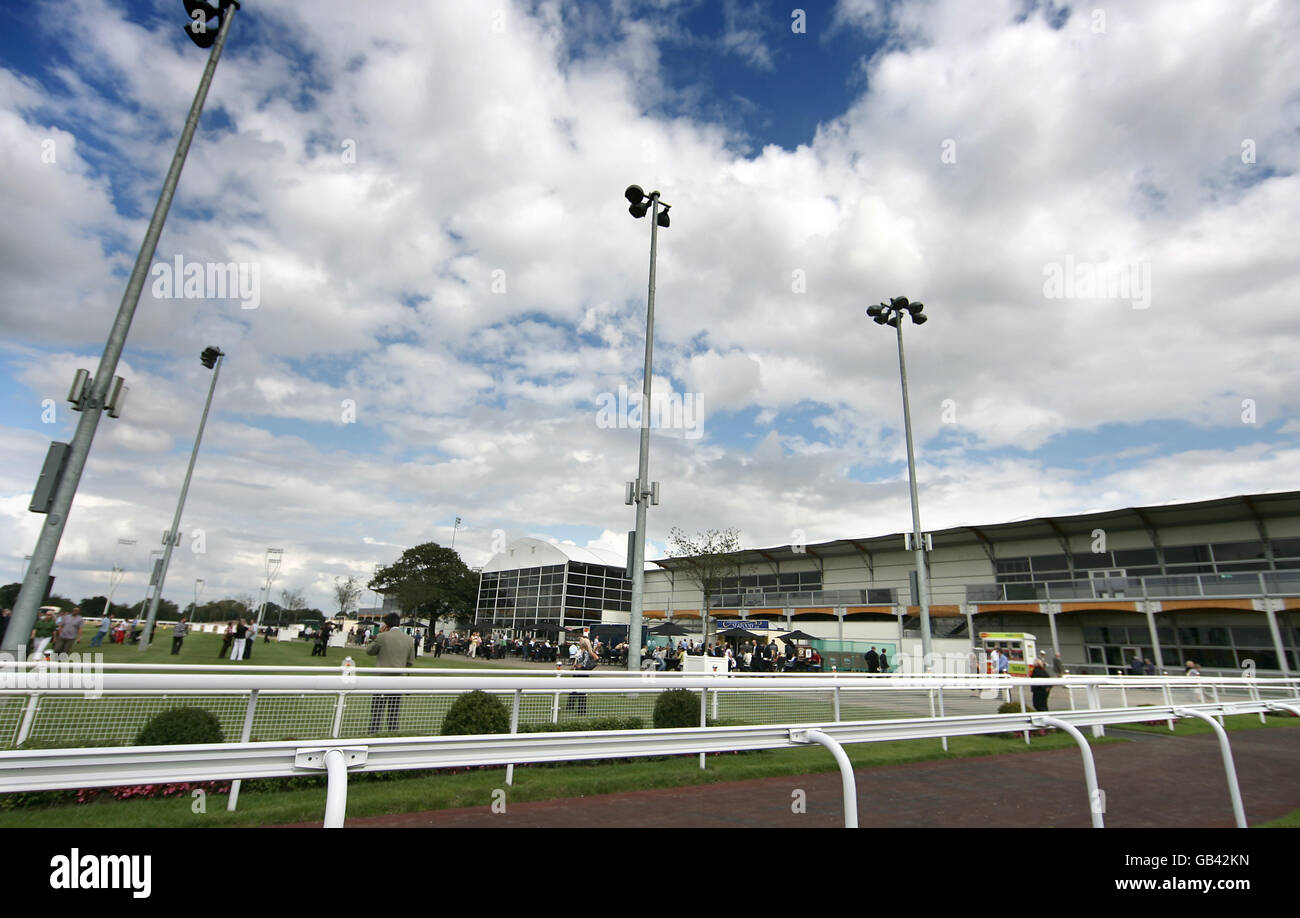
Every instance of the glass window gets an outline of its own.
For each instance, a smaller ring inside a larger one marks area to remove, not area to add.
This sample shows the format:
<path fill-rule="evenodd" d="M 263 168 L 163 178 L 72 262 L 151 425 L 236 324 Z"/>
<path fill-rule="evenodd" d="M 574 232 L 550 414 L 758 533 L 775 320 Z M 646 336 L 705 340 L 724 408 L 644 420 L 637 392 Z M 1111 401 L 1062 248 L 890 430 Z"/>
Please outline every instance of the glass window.
<path fill-rule="evenodd" d="M 1198 574 L 1203 573 L 1214 573 L 1214 569 L 1212 564 L 1185 564 L 1175 565 L 1171 564 L 1166 567 L 1168 575 L 1173 576 L 1181 576 Z"/>
<path fill-rule="evenodd" d="M 1174 628 L 1165 626 L 1157 626 L 1157 635 L 1162 645 L 1168 643 L 1173 643 L 1175 639 L 1174 636 Z"/>
<path fill-rule="evenodd" d="M 1133 577 L 1155 577 L 1162 576 L 1164 572 L 1160 567 L 1139 567 L 1135 568 L 1125 568 L 1126 576 Z"/>
<path fill-rule="evenodd" d="M 997 573 L 1021 573 L 1029 571 L 1029 560 L 1026 556 L 1019 558 L 1012 558 L 1000 559 L 995 562 L 995 569 Z"/>
<path fill-rule="evenodd" d="M 1165 560 L 1166 564 L 1177 564 L 1201 562 L 1207 562 L 1211 559 L 1208 545 L 1169 546 L 1164 549 Z"/>
<path fill-rule="evenodd" d="M 1253 660 L 1256 669 L 1279 669 L 1276 652 L 1270 649 L 1258 648 L 1260 649 L 1238 649 L 1239 665 L 1244 665 L 1247 660 Z"/>
<path fill-rule="evenodd" d="M 1037 574 L 1043 572 L 1068 572 L 1067 558 L 1063 553 L 1058 555 L 1049 555 L 1031 556 L 1030 560 L 1033 572 Z"/>
<path fill-rule="evenodd" d="M 1115 566 L 1125 568 L 1140 565 L 1158 565 L 1157 553 L 1155 548 L 1149 549 L 1117 550 L 1113 553 Z"/>
<path fill-rule="evenodd" d="M 1219 573 L 1232 573 L 1239 572 L 1243 573 L 1252 571 L 1269 570 L 1269 562 L 1261 560 L 1262 561 L 1226 562 L 1219 562 L 1216 566 Z"/>
<path fill-rule="evenodd" d="M 1178 648 L 1170 646 L 1162 646 L 1161 650 L 1164 666 L 1170 668 L 1180 668 L 1185 660 L 1179 653 Z"/>
<path fill-rule="evenodd" d="M 1272 540 L 1272 547 L 1275 557 L 1279 557 L 1300 558 L 1300 539 L 1282 539 L 1280 540 Z"/>
<path fill-rule="evenodd" d="M 1200 629 L 1193 627 L 1180 627 L 1178 630 L 1180 643 L 1185 646 L 1199 646 L 1203 644 L 1201 637 Z"/>
<path fill-rule="evenodd" d="M 1194 658 L 1201 666 L 1228 669 L 1236 669 L 1238 665 L 1233 651 L 1229 649 L 1211 649 L 1203 648 L 1197 650 Z"/>
<path fill-rule="evenodd" d="M 1105 568 L 1111 568 L 1115 566 L 1112 562 L 1110 552 L 1087 552 L 1073 554 L 1073 562 L 1076 570 L 1081 570 Z"/>
<path fill-rule="evenodd" d="M 1107 638 L 1106 629 L 1094 626 L 1086 626 L 1082 629 L 1085 643 L 1092 644 L 1101 644 L 1108 643 Z"/>
<path fill-rule="evenodd" d="M 1234 561 L 1263 559 L 1265 556 L 1263 542 L 1255 541 L 1242 541 L 1244 542 L 1214 543 L 1211 547 L 1216 561 Z"/>
<path fill-rule="evenodd" d="M 1206 643 L 1213 645 L 1229 645 L 1230 642 L 1228 629 L 1223 627 L 1211 627 L 1206 630 Z"/>
<path fill-rule="evenodd" d="M 799 582 L 803 585 L 814 585 L 819 589 L 822 582 L 822 575 L 820 571 L 806 571 L 799 574 Z"/>

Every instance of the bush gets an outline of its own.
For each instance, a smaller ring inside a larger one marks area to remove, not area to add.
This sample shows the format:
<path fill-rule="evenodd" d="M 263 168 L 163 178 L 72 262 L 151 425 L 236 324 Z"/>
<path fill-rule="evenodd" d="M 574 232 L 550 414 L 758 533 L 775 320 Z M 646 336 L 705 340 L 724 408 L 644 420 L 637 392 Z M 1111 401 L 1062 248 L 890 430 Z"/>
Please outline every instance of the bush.
<path fill-rule="evenodd" d="M 700 726 L 700 699 L 696 694 L 684 689 L 676 689 L 663 692 L 656 701 L 653 713 L 653 722 L 656 729 L 695 727 Z"/>
<path fill-rule="evenodd" d="M 224 739 L 219 722 L 211 712 L 199 707 L 177 707 L 161 713 L 150 719 L 138 733 L 135 741 L 135 745 L 171 745 L 213 743 L 222 743 Z"/>
<path fill-rule="evenodd" d="M 1005 702 L 999 706 L 997 713 L 1002 714 L 1019 714 L 1024 713 L 1024 707 L 1018 702 Z"/>
<path fill-rule="evenodd" d="M 639 717 L 618 718 L 614 717 L 585 720 L 561 721 L 556 723 L 520 724 L 518 728 L 519 733 L 629 730 L 644 729 L 644 721 Z"/>
<path fill-rule="evenodd" d="M 452 704 L 444 718 L 441 730 L 441 735 L 470 735 L 508 733 L 510 729 L 510 717 L 505 705 L 497 698 L 480 690 L 475 690 L 460 696 Z"/>

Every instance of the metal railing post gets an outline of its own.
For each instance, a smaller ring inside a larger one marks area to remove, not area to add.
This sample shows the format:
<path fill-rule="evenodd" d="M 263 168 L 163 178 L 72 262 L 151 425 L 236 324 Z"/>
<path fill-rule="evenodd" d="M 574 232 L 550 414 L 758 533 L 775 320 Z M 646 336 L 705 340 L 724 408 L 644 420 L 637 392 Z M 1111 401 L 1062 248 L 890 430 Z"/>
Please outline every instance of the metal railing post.
<path fill-rule="evenodd" d="M 701 688 L 700 711 L 700 727 L 707 727 L 707 688 Z M 699 766 L 702 771 L 706 768 L 706 753 L 699 753 Z"/>
<path fill-rule="evenodd" d="M 338 695 L 331 730 L 331 738 L 338 738 L 340 733 L 345 704 L 345 693 L 341 692 Z"/>
<path fill-rule="evenodd" d="M 347 773 L 345 757 L 340 749 L 330 749 L 325 752 L 324 761 L 327 771 L 327 797 L 323 828 L 342 828 L 344 824 L 347 796 Z"/>
<path fill-rule="evenodd" d="M 1213 703 L 1220 706 L 1220 697 L 1217 683 L 1211 684 L 1211 688 L 1213 695 Z M 1220 726 L 1224 724 L 1224 720 L 1222 713 L 1218 714 Z"/>
<path fill-rule="evenodd" d="M 240 743 L 246 743 L 250 741 L 252 725 L 257 703 L 258 690 L 252 689 L 250 694 L 242 729 Z M 239 793 L 242 783 L 241 779 L 235 779 L 232 783 L 226 811 L 232 812 L 236 810 Z"/>
<path fill-rule="evenodd" d="M 1017 686 L 1021 713 L 1024 714 L 1029 713 L 1025 703 L 1024 684 Z M 1030 736 L 1030 732 L 1027 728 L 1024 732 L 1024 740 L 1027 745 L 1031 743 Z"/>
<path fill-rule="evenodd" d="M 833 690 L 833 718 L 836 723 L 841 722 L 841 700 L 840 689 L 837 685 Z"/>
<path fill-rule="evenodd" d="M 1235 820 L 1238 828 L 1246 828 L 1247 824 L 1241 799 L 1235 765 L 1226 731 L 1211 715 L 1194 709 L 1184 708 L 1173 711 L 1178 716 L 1186 716 L 1195 717 L 1209 723 L 1217 735 L 1226 773 Z"/>
<path fill-rule="evenodd" d="M 33 724 L 38 705 L 39 693 L 33 692 L 30 696 L 26 706 L 15 744 L 16 747 L 20 746 L 25 742 L 29 735 Z"/>
<path fill-rule="evenodd" d="M 1172 709 L 1173 705 L 1172 693 L 1167 683 L 1161 687 L 1166 706 Z M 1175 720 L 1171 717 L 1167 722 L 1168 727 L 1171 732 L 1175 731 Z"/>
<path fill-rule="evenodd" d="M 798 743 L 814 742 L 822 745 L 830 750 L 840 770 L 842 782 L 846 828 L 859 828 L 856 795 L 856 783 L 851 763 L 839 742 L 819 730 L 798 731 L 793 729 L 789 734 L 792 741 Z"/>
<path fill-rule="evenodd" d="M 1091 710 L 1101 710 L 1099 690 L 1096 684 L 1089 684 L 1086 689 L 1087 693 L 1089 708 Z M 1092 734 L 1094 738 L 1104 737 L 1105 733 L 1104 726 L 1100 724 L 1092 725 Z"/>
<path fill-rule="evenodd" d="M 518 727 L 521 696 L 521 689 L 515 689 L 513 695 L 513 703 L 510 722 L 510 733 L 515 735 L 518 731 Z M 506 782 L 507 786 L 512 786 L 513 782 L 513 775 L 514 763 L 507 764 L 506 777 Z"/>
<path fill-rule="evenodd" d="M 946 716 L 944 705 L 943 692 L 942 684 L 937 689 L 938 713 L 940 718 L 945 718 Z M 942 748 L 946 753 L 948 750 L 948 737 L 945 735 L 941 737 Z"/>
<path fill-rule="evenodd" d="M 1048 716 L 1034 716 L 1033 721 L 1036 725 L 1056 727 L 1065 731 L 1073 737 L 1078 745 L 1082 754 L 1085 778 L 1088 794 L 1090 814 L 1093 828 L 1104 828 L 1104 799 L 1098 788 L 1094 758 L 1089 744 L 1081 732 L 1070 723 Z"/>

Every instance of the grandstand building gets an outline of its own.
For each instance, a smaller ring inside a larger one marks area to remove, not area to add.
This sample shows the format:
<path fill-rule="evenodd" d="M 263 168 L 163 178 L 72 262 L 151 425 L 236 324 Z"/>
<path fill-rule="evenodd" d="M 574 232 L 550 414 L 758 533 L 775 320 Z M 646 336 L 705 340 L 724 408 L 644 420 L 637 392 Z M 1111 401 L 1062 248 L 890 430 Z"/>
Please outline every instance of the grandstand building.
<path fill-rule="evenodd" d="M 1300 664 L 1300 492 L 1284 492 L 935 530 L 929 555 L 932 630 L 939 647 L 970 646 L 978 632 L 1025 632 L 1037 635 L 1039 649 L 1049 658 L 1056 649 L 1073 672 L 1116 671 L 1135 655 L 1151 660 L 1163 671 L 1174 671 L 1190 658 L 1208 670 L 1295 672 Z M 736 621 L 773 634 L 796 628 L 829 641 L 881 641 L 909 653 L 920 633 L 914 583 L 914 556 L 898 534 L 743 550 L 733 574 L 716 583 L 708 605 L 720 628 Z M 597 549 L 579 549 L 525 538 L 493 557 L 484 571 L 478 617 L 508 627 L 541 619 L 565 625 L 627 622 L 631 588 L 620 556 Z M 648 625 L 669 619 L 698 628 L 705 595 L 681 559 L 659 559 L 646 574 L 644 613 Z"/>

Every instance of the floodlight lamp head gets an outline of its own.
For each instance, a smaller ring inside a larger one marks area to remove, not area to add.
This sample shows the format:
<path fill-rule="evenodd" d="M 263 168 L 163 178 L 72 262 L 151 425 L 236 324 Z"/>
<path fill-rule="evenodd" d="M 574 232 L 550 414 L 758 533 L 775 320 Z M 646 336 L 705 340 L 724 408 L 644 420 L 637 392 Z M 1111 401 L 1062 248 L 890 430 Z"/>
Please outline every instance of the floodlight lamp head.
<path fill-rule="evenodd" d="M 873 321 L 877 324 L 882 325 L 888 324 L 889 320 L 887 316 L 882 313 L 875 316 Z"/>
<path fill-rule="evenodd" d="M 920 314 L 924 308 L 924 304 L 917 302 L 911 302 L 907 308 L 910 313 L 914 315 Z"/>
<path fill-rule="evenodd" d="M 919 325 L 923 324 L 928 320 L 928 316 L 920 314 L 913 314 L 912 319 L 914 324 Z"/>
<path fill-rule="evenodd" d="M 887 320 L 887 324 L 892 327 L 897 328 L 899 327 L 899 319 L 897 315 Z"/>
<path fill-rule="evenodd" d="M 891 298 L 890 304 L 891 308 L 898 309 L 906 309 L 909 304 L 908 298 L 904 296 Z"/>
<path fill-rule="evenodd" d="M 670 226 L 670 222 L 668 212 L 669 207 L 665 206 L 659 213 L 656 219 L 659 227 L 666 228 Z"/>
<path fill-rule="evenodd" d="M 209 369 L 213 369 L 218 358 L 225 355 L 218 347 L 213 346 L 209 346 L 201 353 L 200 358 L 202 365 Z"/>
<path fill-rule="evenodd" d="M 631 204 L 628 209 L 630 214 L 637 219 L 644 217 L 647 212 L 648 208 L 645 204 Z"/>
<path fill-rule="evenodd" d="M 642 188 L 638 185 L 630 185 L 625 191 L 625 197 L 632 205 L 639 205 L 645 200 L 646 196 Z"/>
<path fill-rule="evenodd" d="M 883 310 L 882 311 L 882 306 L 876 305 L 867 307 L 866 314 L 874 318 L 879 316 Z"/>

